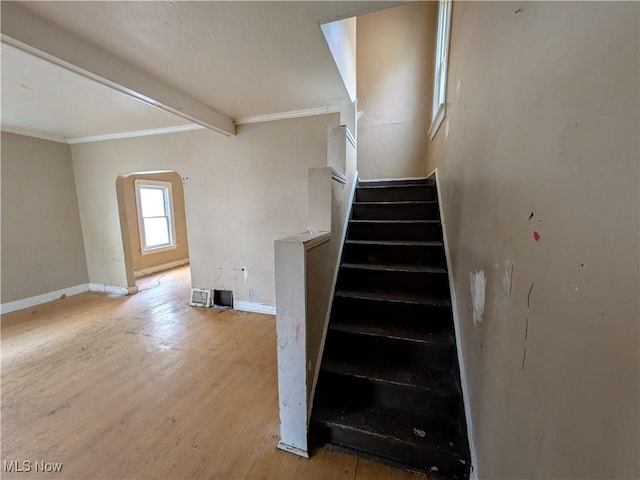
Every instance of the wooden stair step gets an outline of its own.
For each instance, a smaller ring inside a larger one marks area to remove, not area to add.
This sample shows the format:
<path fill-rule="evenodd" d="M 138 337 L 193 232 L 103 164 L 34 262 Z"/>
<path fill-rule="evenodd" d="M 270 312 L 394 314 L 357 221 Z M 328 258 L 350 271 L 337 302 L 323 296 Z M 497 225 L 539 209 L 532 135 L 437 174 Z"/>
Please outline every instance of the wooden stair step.
<path fill-rule="evenodd" d="M 329 429 L 332 443 L 346 446 L 375 455 L 401 462 L 429 473 L 436 473 L 453 478 L 468 478 L 466 446 L 457 423 L 447 420 L 414 415 L 394 409 L 376 406 L 342 407 L 338 405 L 324 405 L 314 410 L 313 423 Z M 351 447 L 355 443 L 359 447 Z"/>
<path fill-rule="evenodd" d="M 314 413 L 314 420 L 343 428 L 357 430 L 370 433 L 394 441 L 411 445 L 422 445 L 426 447 L 456 453 L 461 446 L 459 430 L 455 422 L 414 415 L 399 410 L 376 406 L 342 407 L 336 405 L 320 406 Z"/>
<path fill-rule="evenodd" d="M 451 306 L 450 301 L 440 296 L 421 293 L 405 292 L 393 292 L 377 290 L 365 290 L 361 291 L 355 290 L 339 290 L 335 292 L 335 296 L 345 298 L 375 301 L 412 304 L 417 305 L 426 305 L 446 308 Z"/>
<path fill-rule="evenodd" d="M 443 247 L 443 241 L 427 241 L 405 240 L 346 240 L 345 244 L 353 245 L 376 246 L 392 246 L 415 247 Z"/>
<path fill-rule="evenodd" d="M 364 202 L 387 201 L 393 202 L 404 201 L 432 201 L 436 199 L 436 192 L 434 186 L 421 184 L 401 185 L 361 185 L 357 186 L 355 197 L 355 202 Z"/>
<path fill-rule="evenodd" d="M 358 189 L 380 190 L 397 189 L 422 189 L 431 187 L 433 186 L 423 183 L 418 183 L 396 184 L 370 184 L 361 182 L 357 186 Z"/>
<path fill-rule="evenodd" d="M 359 270 L 367 270 L 389 272 L 423 273 L 440 274 L 445 274 L 448 272 L 443 267 L 435 266 L 429 266 L 406 264 L 408 265 L 398 264 L 382 264 L 360 263 L 343 263 L 340 268 Z"/>
<path fill-rule="evenodd" d="M 322 365 L 322 370 L 342 375 L 364 379 L 373 382 L 393 385 L 426 391 L 440 397 L 455 398 L 459 396 L 459 392 L 452 374 L 444 370 L 437 369 L 414 371 L 387 361 L 383 359 L 374 359 L 367 357 L 361 358 L 345 358 L 339 359 L 327 358 Z"/>
<path fill-rule="evenodd" d="M 359 180 L 357 186 L 360 187 L 367 186 L 365 187 L 380 186 L 422 186 L 420 187 L 429 186 L 435 186 L 435 177 L 430 177 L 428 178 L 422 178 L 412 179 L 398 180 L 394 179 L 382 180 Z"/>
<path fill-rule="evenodd" d="M 432 205 L 437 204 L 437 201 L 433 200 L 432 201 L 426 200 L 427 201 L 419 200 L 403 200 L 399 201 L 365 201 L 353 202 L 354 206 L 410 206 L 428 206 Z"/>
<path fill-rule="evenodd" d="M 349 221 L 347 238 L 357 240 L 395 240 L 438 241 L 442 240 L 442 234 L 439 220 L 415 219 L 396 220 L 388 219 L 380 219 L 372 218 L 370 219 L 352 219 Z"/>
<path fill-rule="evenodd" d="M 422 220 L 418 219 L 414 220 L 413 219 L 403 220 L 370 220 L 366 219 L 362 220 L 358 219 L 351 219 L 350 222 L 352 224 L 375 225 L 381 225 L 379 224 L 395 226 L 404 225 L 428 225 L 432 224 L 439 225 L 441 221 L 437 220 Z"/>
<path fill-rule="evenodd" d="M 332 322 L 329 327 L 332 331 L 337 331 L 360 335 L 400 340 L 422 344 L 437 345 L 448 347 L 454 346 L 452 335 L 449 329 L 434 329 L 430 330 L 426 328 L 427 322 L 417 323 L 418 322 L 404 324 L 398 323 L 392 323 L 387 320 L 377 321 L 373 320 L 366 324 L 352 323 L 345 321 L 340 321 Z"/>

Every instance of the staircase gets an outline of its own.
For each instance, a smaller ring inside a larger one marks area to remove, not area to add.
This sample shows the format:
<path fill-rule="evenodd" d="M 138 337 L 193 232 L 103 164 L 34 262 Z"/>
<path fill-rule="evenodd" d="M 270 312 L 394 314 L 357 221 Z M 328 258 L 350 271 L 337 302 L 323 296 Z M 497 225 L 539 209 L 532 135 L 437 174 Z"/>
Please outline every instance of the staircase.
<path fill-rule="evenodd" d="M 311 420 L 311 440 L 317 445 L 324 445 L 437 477 L 468 479 L 470 467 L 464 412 L 461 394 L 445 255 L 434 178 L 422 180 L 371 182 L 360 182 L 357 187 L 339 272 Z"/>

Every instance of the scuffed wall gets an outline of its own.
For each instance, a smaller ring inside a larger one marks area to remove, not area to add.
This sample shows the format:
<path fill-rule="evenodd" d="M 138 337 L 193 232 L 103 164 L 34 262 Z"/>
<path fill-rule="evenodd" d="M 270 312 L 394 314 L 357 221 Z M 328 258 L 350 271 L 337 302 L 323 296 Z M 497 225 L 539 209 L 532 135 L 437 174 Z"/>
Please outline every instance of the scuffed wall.
<path fill-rule="evenodd" d="M 342 251 L 346 228 L 348 228 L 348 218 L 351 206 L 350 200 L 357 181 L 356 161 L 357 151 L 344 137 L 340 137 L 346 145 L 344 154 L 346 167 L 345 184 L 330 179 L 332 174 L 328 173 L 330 185 L 328 189 L 331 196 L 329 203 L 331 240 L 307 251 L 306 262 L 307 300 L 307 349 L 309 381 L 307 385 L 309 405 L 312 405 L 312 393 L 315 387 L 319 371 L 325 333 L 328 326 L 328 316 L 333 299 L 335 278 Z"/>
<path fill-rule="evenodd" d="M 358 125 L 358 169 L 362 179 L 424 176 L 428 173 L 426 167 L 428 132 L 430 120 L 433 74 L 433 59 L 437 13 L 437 2 L 410 2 L 404 5 L 373 13 L 359 16 L 357 20 L 357 62 L 358 110 L 362 112 Z"/>
<path fill-rule="evenodd" d="M 458 2 L 454 3 L 448 85 L 447 116 L 428 152 L 430 167 L 438 167 L 451 261 L 480 478 L 639 478 L 639 264 L 639 165 L 640 46 L 639 3 L 521 2 L 515 3 Z M 469 274 L 482 270 L 487 278 L 482 322 L 474 323 Z"/>
<path fill-rule="evenodd" d="M 338 113 L 305 118 L 239 126 L 237 137 L 228 138 L 203 130 L 173 134 L 72 145 L 72 153 L 91 282 L 119 285 L 127 285 L 116 195 L 116 179 L 118 175 L 136 171 L 171 170 L 178 172 L 183 179 L 189 248 L 193 286 L 198 287 L 234 290 L 235 299 L 275 305 L 273 240 L 306 229 L 307 169 L 326 165 L 327 126 L 338 124 Z"/>
<path fill-rule="evenodd" d="M 2 228 L 1 275 L 2 279 L 1 302 L 6 303 L 88 283 L 88 277 L 70 151 L 68 145 L 10 133 L 2 132 L 1 172 L 2 188 L 1 208 Z"/>

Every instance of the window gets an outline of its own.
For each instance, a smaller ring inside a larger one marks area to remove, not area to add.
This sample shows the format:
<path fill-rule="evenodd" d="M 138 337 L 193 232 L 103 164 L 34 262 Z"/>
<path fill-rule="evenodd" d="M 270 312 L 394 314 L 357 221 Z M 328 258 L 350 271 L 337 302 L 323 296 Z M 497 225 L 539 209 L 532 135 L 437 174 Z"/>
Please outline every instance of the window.
<path fill-rule="evenodd" d="M 160 251 L 175 248 L 175 230 L 173 218 L 173 212 L 171 183 L 146 180 L 135 180 L 139 230 L 142 254 L 154 253 Z"/>
<path fill-rule="evenodd" d="M 435 76 L 434 80 L 432 122 L 429 132 L 430 137 L 432 140 L 445 116 L 448 56 L 450 32 L 451 14 L 452 4 L 451 0 L 439 0 L 438 26 L 435 57 Z"/>

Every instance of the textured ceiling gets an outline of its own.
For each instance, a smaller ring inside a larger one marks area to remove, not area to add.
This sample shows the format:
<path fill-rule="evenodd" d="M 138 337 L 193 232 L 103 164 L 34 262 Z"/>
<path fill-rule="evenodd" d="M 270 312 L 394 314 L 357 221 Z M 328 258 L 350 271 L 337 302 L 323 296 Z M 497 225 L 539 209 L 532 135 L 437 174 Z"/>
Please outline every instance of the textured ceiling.
<path fill-rule="evenodd" d="M 244 117 L 315 108 L 343 103 L 348 97 L 321 31 L 319 24 L 388 7 L 398 2 L 47 2 L 23 2 L 26 8 L 171 86 L 188 94 L 217 111 L 234 119 Z M 123 130 L 116 125 L 119 116 L 144 125 L 143 130 L 166 124 L 179 125 L 185 122 L 132 100 L 116 99 L 120 95 L 100 85 L 92 92 L 85 79 L 73 81 L 51 66 L 29 67 L 42 78 L 29 78 L 23 67 L 28 60 L 5 48 L 2 57 L 3 80 L 2 101 L 3 126 L 9 121 L 29 124 L 29 117 L 41 121 L 37 126 L 45 131 L 46 115 L 56 116 L 57 102 L 66 105 L 66 114 L 77 116 L 78 122 L 86 125 L 86 131 L 57 129 L 66 136 L 109 133 Z M 19 84 L 37 86 L 39 91 L 26 96 Z M 97 117 L 108 119 L 101 128 Z M 38 115 L 34 109 L 52 110 Z M 92 116 L 97 126 L 89 128 Z"/>
<path fill-rule="evenodd" d="M 1 115 L 3 128 L 18 132 L 30 133 L 61 140 L 134 131 L 171 127 L 190 123 L 181 118 L 149 105 L 81 76 L 3 43 L 0 54 L 2 62 L 2 94 Z"/>

